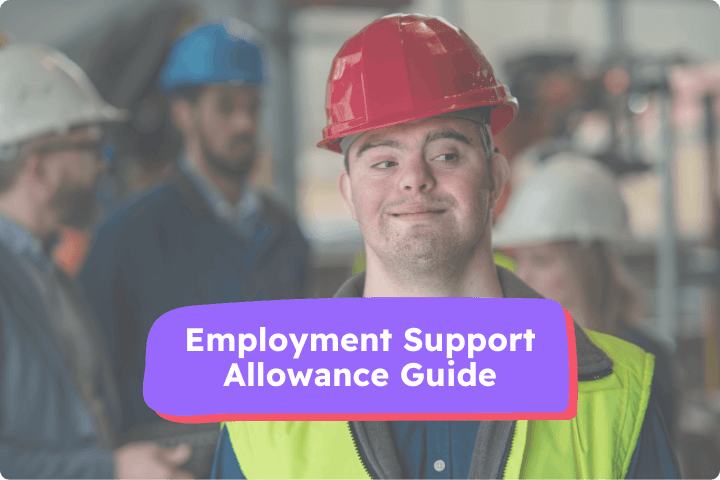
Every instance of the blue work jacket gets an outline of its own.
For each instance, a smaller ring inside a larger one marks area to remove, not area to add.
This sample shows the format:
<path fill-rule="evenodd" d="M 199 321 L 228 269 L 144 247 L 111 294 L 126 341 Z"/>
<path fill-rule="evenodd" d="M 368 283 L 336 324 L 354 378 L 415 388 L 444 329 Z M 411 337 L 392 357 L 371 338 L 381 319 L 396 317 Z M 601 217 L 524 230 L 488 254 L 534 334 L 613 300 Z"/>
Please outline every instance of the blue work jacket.
<path fill-rule="evenodd" d="M 6 478 L 113 478 L 113 466 L 112 444 L 100 446 L 93 417 L 65 360 L 66 355 L 54 332 L 50 318 L 51 314 L 40 300 L 42 295 L 22 262 L 22 252 L 16 251 L 0 240 L 0 472 Z M 119 419 L 112 375 L 108 368 L 102 369 L 99 384 L 100 391 L 110 407 L 111 421 L 116 428 Z M 104 350 L 92 324 L 86 324 L 86 332 L 99 351 Z M 45 256 L 44 261 L 49 265 L 52 261 Z M 79 292 L 76 299 L 83 302 Z"/>
<path fill-rule="evenodd" d="M 118 380 L 123 417 L 122 432 L 159 421 L 159 416 L 146 405 L 143 395 L 143 382 L 147 336 L 155 320 L 168 311 L 185 306 L 220 303 L 303 298 L 309 294 L 309 246 L 295 222 L 268 198 L 261 198 L 261 212 L 251 239 L 244 238 L 231 226 L 216 217 L 193 181 L 184 172 L 178 172 L 172 179 L 140 198 L 120 208 L 100 227 L 80 279 L 110 345 L 111 361 Z"/>

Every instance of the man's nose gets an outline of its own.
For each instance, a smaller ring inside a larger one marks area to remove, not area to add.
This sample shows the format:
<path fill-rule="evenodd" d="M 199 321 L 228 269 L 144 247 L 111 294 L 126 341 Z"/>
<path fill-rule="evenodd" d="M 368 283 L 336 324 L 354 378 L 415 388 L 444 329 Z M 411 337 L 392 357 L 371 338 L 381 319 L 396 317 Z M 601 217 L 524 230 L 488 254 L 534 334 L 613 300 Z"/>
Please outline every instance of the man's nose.
<path fill-rule="evenodd" d="M 405 161 L 401 171 L 400 182 L 399 186 L 404 192 L 411 193 L 428 192 L 434 189 L 436 185 L 436 180 L 430 167 L 423 157 L 419 156 Z"/>
<path fill-rule="evenodd" d="M 247 131 L 251 129 L 255 123 L 256 119 L 254 115 L 250 112 L 239 109 L 237 109 L 232 116 L 230 120 L 231 125 L 236 129 L 242 131 Z"/>

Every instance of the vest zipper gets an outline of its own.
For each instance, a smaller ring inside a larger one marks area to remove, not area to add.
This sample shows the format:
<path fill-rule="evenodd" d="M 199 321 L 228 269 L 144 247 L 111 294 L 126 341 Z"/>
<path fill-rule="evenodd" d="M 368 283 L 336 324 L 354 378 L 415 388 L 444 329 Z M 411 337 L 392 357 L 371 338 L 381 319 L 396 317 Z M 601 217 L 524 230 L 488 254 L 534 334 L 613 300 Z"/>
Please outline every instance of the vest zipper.
<path fill-rule="evenodd" d="M 368 476 L 372 479 L 379 479 L 379 477 L 372 472 L 368 462 L 358 443 L 356 433 L 351 421 L 347 422 L 351 436 L 356 453 L 362 465 Z"/>
<path fill-rule="evenodd" d="M 516 422 L 513 420 L 510 433 L 510 441 L 506 445 L 505 451 L 504 451 L 501 464 L 502 466 L 502 474 L 500 478 L 504 479 L 505 477 L 509 455 L 512 447 Z"/>
<path fill-rule="evenodd" d="M 505 478 L 506 471 L 507 467 L 507 463 L 512 446 L 514 434 L 515 426 L 517 424 L 513 421 L 510 434 L 510 441 L 506 446 L 502 459 L 502 474 L 501 478 Z M 611 367 L 596 373 L 583 375 L 579 375 L 578 381 L 590 381 L 597 380 L 606 377 L 613 373 L 612 367 Z"/>

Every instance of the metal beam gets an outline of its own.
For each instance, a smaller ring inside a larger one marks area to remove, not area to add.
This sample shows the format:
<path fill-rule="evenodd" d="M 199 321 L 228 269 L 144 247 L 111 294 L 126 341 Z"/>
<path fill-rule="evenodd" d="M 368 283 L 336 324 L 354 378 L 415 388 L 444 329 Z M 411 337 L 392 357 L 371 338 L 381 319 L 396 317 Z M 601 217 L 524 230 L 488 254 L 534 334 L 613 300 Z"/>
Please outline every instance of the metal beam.
<path fill-rule="evenodd" d="M 441 16 L 451 23 L 459 27 L 459 28 L 463 28 L 462 21 L 462 14 L 464 3 L 462 0 L 440 0 L 440 6 Z"/>
<path fill-rule="evenodd" d="M 270 65 L 270 81 L 265 101 L 270 102 L 267 111 L 267 117 L 264 123 L 264 131 L 271 142 L 273 159 L 274 197 L 295 216 L 297 214 L 296 189 L 296 135 L 294 124 L 295 119 L 292 77 L 293 73 L 292 51 L 293 47 L 293 38 L 290 32 L 290 20 L 293 10 L 287 7 L 286 2 L 281 0 L 263 0 L 259 1 L 245 2 L 251 5 L 253 23 L 265 37 Z"/>
<path fill-rule="evenodd" d="M 657 307 L 658 329 L 663 336 L 672 340 L 674 345 L 677 339 L 679 315 L 678 251 L 678 246 L 675 217 L 674 174 L 675 148 L 670 92 L 664 89 L 660 94 L 660 117 L 663 122 L 664 156 L 658 167 L 658 175 L 660 187 L 660 196 L 662 225 L 657 245 L 657 278 Z"/>
<path fill-rule="evenodd" d="M 625 0 L 607 0 L 608 23 L 610 38 L 610 51 L 614 53 L 622 51 L 625 45 L 625 32 L 623 2 Z"/>

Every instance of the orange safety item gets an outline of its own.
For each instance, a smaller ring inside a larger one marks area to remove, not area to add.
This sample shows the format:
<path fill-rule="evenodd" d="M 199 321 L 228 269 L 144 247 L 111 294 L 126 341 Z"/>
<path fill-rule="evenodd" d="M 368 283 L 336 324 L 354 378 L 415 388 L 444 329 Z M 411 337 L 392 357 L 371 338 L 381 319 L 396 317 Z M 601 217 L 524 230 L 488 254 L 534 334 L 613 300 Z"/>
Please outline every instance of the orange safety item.
<path fill-rule="evenodd" d="M 323 129 L 323 139 L 317 146 L 341 153 L 339 140 L 346 136 L 469 108 L 492 105 L 491 130 L 494 135 L 511 123 L 519 106 L 507 87 L 498 83 L 491 66 L 476 44 L 460 29 L 442 18 L 415 14 L 394 14 L 376 20 L 346 42 L 333 61 L 326 92 L 326 111 L 328 126 Z"/>
<path fill-rule="evenodd" d="M 55 262 L 68 276 L 73 277 L 77 276 L 83 266 L 90 249 L 91 243 L 91 236 L 88 232 L 69 227 L 63 226 L 60 230 L 61 240 L 52 253 L 53 258 Z"/>

